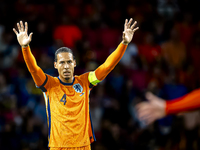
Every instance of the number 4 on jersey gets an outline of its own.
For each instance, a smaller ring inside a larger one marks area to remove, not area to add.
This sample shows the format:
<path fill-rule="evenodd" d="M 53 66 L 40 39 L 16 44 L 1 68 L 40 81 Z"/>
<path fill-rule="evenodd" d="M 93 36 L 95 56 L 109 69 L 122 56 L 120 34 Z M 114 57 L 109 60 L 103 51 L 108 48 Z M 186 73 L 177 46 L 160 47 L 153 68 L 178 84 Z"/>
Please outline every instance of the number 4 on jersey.
<path fill-rule="evenodd" d="M 60 102 L 64 102 L 64 106 L 66 103 L 66 94 L 64 94 L 60 101 Z"/>

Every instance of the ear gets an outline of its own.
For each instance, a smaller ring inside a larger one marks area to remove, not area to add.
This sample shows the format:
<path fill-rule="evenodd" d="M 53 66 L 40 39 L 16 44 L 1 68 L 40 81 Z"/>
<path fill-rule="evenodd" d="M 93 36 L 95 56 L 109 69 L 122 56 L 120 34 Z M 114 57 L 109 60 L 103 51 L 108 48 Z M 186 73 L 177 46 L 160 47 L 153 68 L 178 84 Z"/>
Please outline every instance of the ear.
<path fill-rule="evenodd" d="M 54 68 L 57 69 L 57 62 L 54 62 Z"/>
<path fill-rule="evenodd" d="M 76 67 L 76 60 L 74 60 L 74 67 Z"/>

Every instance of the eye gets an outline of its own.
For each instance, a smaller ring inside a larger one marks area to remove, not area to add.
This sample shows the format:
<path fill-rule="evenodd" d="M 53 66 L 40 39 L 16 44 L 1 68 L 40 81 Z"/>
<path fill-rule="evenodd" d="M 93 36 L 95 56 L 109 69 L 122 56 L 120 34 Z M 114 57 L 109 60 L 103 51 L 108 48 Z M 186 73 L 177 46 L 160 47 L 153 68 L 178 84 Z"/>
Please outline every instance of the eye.
<path fill-rule="evenodd" d="M 73 62 L 71 60 L 67 62 L 70 64 Z"/>
<path fill-rule="evenodd" d="M 60 61 L 60 64 L 64 64 L 64 61 Z"/>

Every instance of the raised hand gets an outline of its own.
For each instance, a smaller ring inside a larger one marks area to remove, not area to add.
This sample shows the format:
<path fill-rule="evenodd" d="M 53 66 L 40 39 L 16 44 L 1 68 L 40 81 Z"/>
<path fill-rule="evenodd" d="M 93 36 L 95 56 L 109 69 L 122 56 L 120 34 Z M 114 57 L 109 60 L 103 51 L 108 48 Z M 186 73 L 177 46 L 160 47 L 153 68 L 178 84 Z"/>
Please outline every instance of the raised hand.
<path fill-rule="evenodd" d="M 149 124 L 153 122 L 158 119 L 162 118 L 166 115 L 165 112 L 166 104 L 165 100 L 162 99 L 149 92 L 146 95 L 146 97 L 148 101 L 149 102 L 142 102 L 136 105 L 136 109 L 138 114 L 138 118 L 142 121 L 143 121 L 147 124 Z"/>
<path fill-rule="evenodd" d="M 32 34 L 34 33 L 30 33 L 28 37 L 28 32 L 27 34 L 28 30 L 28 25 L 26 21 L 25 24 L 25 30 L 24 27 L 23 23 L 21 20 L 20 23 L 17 23 L 17 28 L 18 26 L 19 34 L 15 29 L 14 27 L 13 30 L 15 33 L 17 37 L 17 39 L 19 43 L 22 47 L 27 47 L 31 41 L 32 39 Z"/>
<path fill-rule="evenodd" d="M 129 23 L 127 19 L 125 21 L 123 34 L 122 39 L 123 37 L 123 42 L 122 40 L 123 44 L 124 44 L 128 45 L 131 41 L 135 32 L 135 31 L 139 29 L 139 27 L 134 28 L 136 27 L 135 26 L 137 22 L 136 21 L 132 24 L 133 19 L 131 18 L 129 21 Z"/>

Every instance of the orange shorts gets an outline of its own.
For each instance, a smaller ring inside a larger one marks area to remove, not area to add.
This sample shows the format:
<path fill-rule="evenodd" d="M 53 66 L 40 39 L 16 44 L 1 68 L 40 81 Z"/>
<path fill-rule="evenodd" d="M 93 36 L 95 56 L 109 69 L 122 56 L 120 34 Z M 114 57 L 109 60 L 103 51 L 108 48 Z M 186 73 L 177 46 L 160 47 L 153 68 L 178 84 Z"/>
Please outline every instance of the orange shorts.
<path fill-rule="evenodd" d="M 89 144 L 88 146 L 78 147 L 64 148 L 50 147 L 49 150 L 91 150 L 91 148 Z"/>

